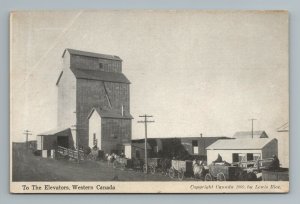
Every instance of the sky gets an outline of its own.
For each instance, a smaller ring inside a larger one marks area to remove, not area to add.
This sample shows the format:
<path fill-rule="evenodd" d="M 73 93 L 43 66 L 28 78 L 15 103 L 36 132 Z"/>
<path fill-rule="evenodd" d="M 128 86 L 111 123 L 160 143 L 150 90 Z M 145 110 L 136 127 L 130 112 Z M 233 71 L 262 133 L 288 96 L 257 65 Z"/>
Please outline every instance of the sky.
<path fill-rule="evenodd" d="M 148 137 L 172 137 L 205 136 L 231 136 L 237 131 L 251 131 L 251 118 L 255 118 L 253 130 L 265 130 L 270 137 L 281 137 L 281 133 L 276 132 L 277 128 L 287 122 L 289 118 L 288 69 L 288 16 L 286 12 L 240 11 L 174 11 L 150 10 L 130 11 L 79 11 L 17 12 L 11 16 L 11 68 L 10 72 L 11 104 L 11 141 L 24 141 L 23 131 L 27 129 L 33 132 L 29 139 L 34 139 L 37 134 L 55 128 L 57 115 L 57 88 L 55 84 L 62 67 L 62 54 L 65 48 L 69 48 L 98 53 L 116 55 L 123 59 L 123 72 L 131 82 L 130 90 L 131 113 L 134 118 L 132 125 L 132 138 L 144 138 L 144 126 L 138 122 L 140 114 L 153 115 L 155 122 L 148 125 Z"/>

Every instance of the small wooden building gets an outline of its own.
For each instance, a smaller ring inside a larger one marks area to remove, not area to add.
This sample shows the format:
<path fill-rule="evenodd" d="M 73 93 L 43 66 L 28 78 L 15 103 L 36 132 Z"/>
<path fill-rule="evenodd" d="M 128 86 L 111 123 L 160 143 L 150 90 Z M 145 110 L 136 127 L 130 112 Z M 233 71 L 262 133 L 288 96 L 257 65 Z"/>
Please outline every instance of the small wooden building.
<path fill-rule="evenodd" d="M 132 116 L 128 112 L 124 112 L 115 110 L 107 110 L 99 108 L 93 108 L 88 116 L 89 124 L 89 132 L 88 145 L 90 148 L 97 147 L 105 153 L 115 153 L 120 154 L 122 151 L 129 158 L 131 158 L 131 124 Z"/>
<path fill-rule="evenodd" d="M 261 138 L 259 139 L 243 139 L 219 140 L 212 144 L 206 148 L 207 152 L 207 160 L 208 164 L 209 164 L 216 160 L 219 153 L 223 160 L 229 163 L 251 161 L 259 159 L 270 158 L 274 155 L 278 155 L 278 144 L 277 139 Z"/>
<path fill-rule="evenodd" d="M 144 140 L 136 140 L 132 142 L 132 147 L 131 145 L 132 149 L 132 158 L 143 159 L 145 158 L 145 144 Z M 152 149 L 149 143 L 147 143 L 147 151 L 148 157 L 151 157 L 151 151 Z M 126 153 L 125 152 L 125 156 L 128 157 Z"/>
<path fill-rule="evenodd" d="M 69 128 L 60 128 L 62 129 L 57 129 L 53 130 L 38 134 L 37 137 L 37 150 L 53 150 L 57 148 L 57 146 L 60 146 L 68 148 L 69 146 L 73 146 L 74 141 L 71 135 L 71 129 Z"/>

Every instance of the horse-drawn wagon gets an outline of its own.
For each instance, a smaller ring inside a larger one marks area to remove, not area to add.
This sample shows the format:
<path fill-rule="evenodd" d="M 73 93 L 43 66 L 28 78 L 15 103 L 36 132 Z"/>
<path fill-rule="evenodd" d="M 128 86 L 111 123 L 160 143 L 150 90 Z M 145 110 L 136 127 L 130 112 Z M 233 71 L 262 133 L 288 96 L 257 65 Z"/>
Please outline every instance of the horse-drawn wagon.
<path fill-rule="evenodd" d="M 97 159 L 99 155 L 99 149 L 98 148 L 95 148 L 91 149 L 91 151 L 86 157 L 87 160 L 97 160 Z"/>
<path fill-rule="evenodd" d="M 133 158 L 132 161 L 132 169 L 136 171 L 143 171 L 143 169 L 144 161 L 141 159 Z"/>
<path fill-rule="evenodd" d="M 175 178 L 177 176 L 179 180 L 184 180 L 182 179 L 186 176 L 190 176 L 193 175 L 193 170 L 192 161 L 186 160 L 187 161 L 176 160 L 172 160 L 171 163 L 171 168 L 169 170 L 169 177 L 171 178 Z"/>
<path fill-rule="evenodd" d="M 205 176 L 205 181 L 216 181 L 214 180 L 221 181 L 229 181 L 246 180 L 247 178 L 247 172 L 244 171 L 242 167 L 228 165 L 224 163 L 220 164 L 212 164 L 207 167 L 209 168 L 208 172 Z"/>
<path fill-rule="evenodd" d="M 121 170 L 125 170 L 126 164 L 127 166 L 127 161 L 128 159 L 121 157 L 116 157 L 114 161 L 113 162 L 113 168 L 120 168 Z"/>
<path fill-rule="evenodd" d="M 154 174 L 156 172 L 160 165 L 159 166 L 160 162 L 160 158 L 148 158 L 148 169 L 151 174 Z M 146 166 L 146 164 L 144 164 L 143 167 L 143 172 L 146 173 L 147 173 Z"/>
<path fill-rule="evenodd" d="M 159 173 L 163 173 L 161 174 L 165 175 L 167 174 L 170 167 L 171 160 L 162 158 L 148 158 L 148 169 L 151 174 Z M 146 174 L 146 164 L 144 164 L 143 166 L 143 170 Z"/>

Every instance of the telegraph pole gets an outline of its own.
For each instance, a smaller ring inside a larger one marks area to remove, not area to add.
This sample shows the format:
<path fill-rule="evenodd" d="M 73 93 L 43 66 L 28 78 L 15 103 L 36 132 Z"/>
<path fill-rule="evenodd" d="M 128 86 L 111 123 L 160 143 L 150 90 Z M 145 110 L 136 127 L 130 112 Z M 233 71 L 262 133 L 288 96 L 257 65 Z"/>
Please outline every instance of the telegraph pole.
<path fill-rule="evenodd" d="M 253 138 L 253 124 L 254 120 L 258 120 L 257 119 L 252 118 L 248 120 L 251 120 L 252 124 L 252 140 Z"/>
<path fill-rule="evenodd" d="M 33 134 L 30 132 L 32 131 L 26 130 L 25 130 L 23 134 L 26 135 L 26 148 L 28 151 L 28 136 Z"/>
<path fill-rule="evenodd" d="M 156 121 L 151 121 L 147 119 L 151 117 L 151 118 L 154 116 L 146 115 L 146 114 L 144 115 L 138 116 L 145 119 L 141 121 L 138 121 L 138 123 L 144 123 L 145 127 L 145 161 L 146 173 L 148 173 L 148 166 L 147 151 L 147 123 L 152 123 Z"/>

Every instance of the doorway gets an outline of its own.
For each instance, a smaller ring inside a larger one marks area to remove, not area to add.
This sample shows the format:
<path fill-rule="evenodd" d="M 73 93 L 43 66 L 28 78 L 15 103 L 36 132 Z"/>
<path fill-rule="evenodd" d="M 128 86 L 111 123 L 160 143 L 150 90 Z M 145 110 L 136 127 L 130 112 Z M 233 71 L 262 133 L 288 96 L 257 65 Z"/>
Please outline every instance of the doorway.
<path fill-rule="evenodd" d="M 57 136 L 57 145 L 63 147 L 68 148 L 69 147 L 69 143 L 68 138 L 67 136 Z"/>

